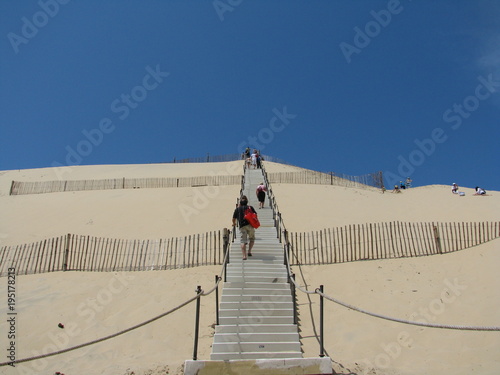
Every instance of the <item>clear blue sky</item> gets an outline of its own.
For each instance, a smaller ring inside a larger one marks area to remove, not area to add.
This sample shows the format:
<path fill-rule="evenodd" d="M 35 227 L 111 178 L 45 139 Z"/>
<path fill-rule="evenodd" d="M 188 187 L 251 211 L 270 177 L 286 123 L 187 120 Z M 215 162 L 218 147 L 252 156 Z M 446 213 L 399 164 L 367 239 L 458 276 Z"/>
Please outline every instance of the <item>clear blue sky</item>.
<path fill-rule="evenodd" d="M 33 168 L 64 165 L 155 163 L 190 157 L 236 153 L 247 143 L 263 152 L 304 168 L 357 175 L 383 170 L 387 183 L 410 176 L 416 185 L 457 183 L 461 186 L 500 190 L 500 1 L 441 0 L 366 1 L 224 0 L 210 1 L 42 0 L 4 1 L 0 1 L 0 151 L 0 170 Z"/>

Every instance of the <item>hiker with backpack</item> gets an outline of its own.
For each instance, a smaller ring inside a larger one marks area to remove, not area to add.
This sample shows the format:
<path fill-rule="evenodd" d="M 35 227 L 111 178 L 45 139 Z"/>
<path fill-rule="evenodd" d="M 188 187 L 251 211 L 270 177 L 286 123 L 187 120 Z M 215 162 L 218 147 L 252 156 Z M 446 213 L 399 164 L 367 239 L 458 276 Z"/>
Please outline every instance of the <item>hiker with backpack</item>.
<path fill-rule="evenodd" d="M 257 187 L 256 192 L 257 198 L 259 202 L 259 209 L 263 208 L 264 206 L 265 198 L 267 190 L 267 189 L 263 182 Z"/>
<path fill-rule="evenodd" d="M 252 250 L 255 240 L 255 229 L 261 225 L 258 221 L 256 212 L 253 207 L 248 205 L 248 198 L 243 195 L 240 199 L 240 204 L 235 210 L 233 214 L 232 221 L 232 225 L 235 226 L 237 222 L 239 227 L 241 237 L 240 240 L 243 260 L 247 260 L 247 255 L 246 246 L 248 242 L 248 256 L 252 256 L 251 250 Z"/>

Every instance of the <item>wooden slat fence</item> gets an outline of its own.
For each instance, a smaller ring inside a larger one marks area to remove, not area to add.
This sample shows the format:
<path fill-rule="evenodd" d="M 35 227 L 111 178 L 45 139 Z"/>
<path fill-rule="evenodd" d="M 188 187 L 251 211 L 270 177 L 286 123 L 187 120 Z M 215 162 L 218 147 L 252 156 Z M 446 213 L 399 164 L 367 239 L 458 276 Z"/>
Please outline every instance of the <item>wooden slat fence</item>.
<path fill-rule="evenodd" d="M 359 176 L 353 176 L 331 172 L 329 173 L 325 173 L 313 171 L 302 171 L 298 172 L 282 172 L 268 173 L 268 178 L 271 183 L 305 184 L 311 184 L 332 185 L 348 187 L 357 187 L 370 186 L 379 188 L 383 186 L 383 176 L 382 172 L 378 172 Z"/>
<path fill-rule="evenodd" d="M 211 155 L 207 152 L 207 156 L 201 157 L 192 158 L 176 159 L 175 157 L 172 163 L 189 163 L 222 162 L 227 162 L 241 160 L 243 155 L 234 153 L 233 154 L 217 155 Z"/>
<path fill-rule="evenodd" d="M 98 190 L 121 189 L 158 188 L 188 187 L 207 186 L 219 186 L 238 185 L 241 181 L 241 175 L 215 175 L 213 176 L 183 177 L 135 178 L 102 179 L 96 180 L 78 180 L 56 181 L 38 181 L 30 182 L 12 181 L 10 195 L 39 194 L 57 192 L 82 191 Z"/>
<path fill-rule="evenodd" d="M 288 239 L 292 247 L 292 257 L 290 261 L 292 265 L 303 264 L 329 264 L 374 259 L 384 259 L 421 256 L 448 253 L 475 246 L 500 237 L 500 222 L 470 222 L 432 223 L 391 222 L 387 223 L 356 224 L 310 232 L 289 233 Z"/>
<path fill-rule="evenodd" d="M 210 265 L 221 265 L 224 257 L 224 244 L 223 231 L 213 231 L 207 233 L 167 239 L 147 240 L 131 240 L 104 238 L 69 234 L 33 243 L 14 246 L 5 246 L 0 248 L 0 276 L 6 276 L 9 267 L 14 267 L 17 275 L 61 271 L 131 271 L 162 270 Z"/>

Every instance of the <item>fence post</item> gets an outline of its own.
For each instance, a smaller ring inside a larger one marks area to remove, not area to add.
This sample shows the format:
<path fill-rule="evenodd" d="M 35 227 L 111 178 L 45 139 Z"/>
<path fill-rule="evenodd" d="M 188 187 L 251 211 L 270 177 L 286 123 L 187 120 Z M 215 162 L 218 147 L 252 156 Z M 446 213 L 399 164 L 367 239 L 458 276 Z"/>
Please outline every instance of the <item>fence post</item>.
<path fill-rule="evenodd" d="M 67 234 L 66 240 L 66 244 L 65 249 L 63 261 L 63 271 L 67 271 L 68 265 L 69 246 L 70 241 L 71 237 L 71 234 Z"/>
<path fill-rule="evenodd" d="M 196 305 L 196 313 L 195 326 L 194 347 L 193 356 L 193 360 L 197 360 L 197 350 L 198 344 L 199 324 L 200 304 L 201 300 L 200 302 L 201 297 L 200 296 L 197 300 Z M 197 287 L 196 291 L 197 295 L 200 295 L 202 291 L 201 286 L 197 286 Z"/>
<path fill-rule="evenodd" d="M 441 240 L 439 235 L 439 231 L 437 226 L 433 224 L 433 229 L 435 240 L 436 246 L 439 253 L 440 254 L 442 254 Z"/>
<path fill-rule="evenodd" d="M 283 231 L 284 241 L 284 252 L 285 250 L 286 254 L 284 254 L 284 264 L 287 265 L 288 268 L 289 264 L 289 256 L 290 252 L 289 250 L 288 233 L 286 229 Z"/>
<path fill-rule="evenodd" d="M 324 296 L 320 295 L 320 352 L 319 357 L 324 357 L 325 356 L 324 351 L 324 304 L 323 297 Z M 322 294 L 324 290 L 324 288 L 323 284 L 322 286 L 321 284 L 319 289 Z"/>
<path fill-rule="evenodd" d="M 216 301 L 216 325 L 219 325 L 219 303 L 218 305 L 219 297 L 219 288 L 217 282 L 218 284 L 219 279 L 218 275 L 215 275 L 215 282 L 217 286 L 216 287 L 215 293 Z"/>

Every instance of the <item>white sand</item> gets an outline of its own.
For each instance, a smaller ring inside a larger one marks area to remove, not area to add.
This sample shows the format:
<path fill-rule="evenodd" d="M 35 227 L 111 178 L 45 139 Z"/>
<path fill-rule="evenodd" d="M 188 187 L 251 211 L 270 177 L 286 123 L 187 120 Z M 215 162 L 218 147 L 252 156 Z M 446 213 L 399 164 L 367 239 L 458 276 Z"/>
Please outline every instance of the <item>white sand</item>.
<path fill-rule="evenodd" d="M 2 244 L 19 244 L 68 233 L 124 238 L 165 238 L 221 229 L 230 225 L 230 218 L 240 186 L 227 186 L 209 194 L 203 188 L 118 190 L 15 196 L 8 196 L 11 181 L 56 180 L 58 175 L 51 169 L 0 172 L 0 240 Z M 164 312 L 193 296 L 197 284 L 209 290 L 221 268 L 217 266 L 179 270 L 125 273 L 80 273 L 74 272 L 21 276 L 17 278 L 17 358 L 32 356 L 34 351 L 51 351 L 59 346 L 72 346 L 122 330 Z M 308 266 L 301 269 L 310 288 L 324 284 L 326 293 L 364 309 L 405 319 L 412 316 L 441 324 L 500 325 L 500 299 L 498 270 L 500 239 L 477 247 L 446 255 L 395 260 L 369 261 L 323 266 Z M 500 374 L 500 332 L 469 332 L 415 327 L 381 320 L 326 302 L 325 348 L 335 362 L 334 367 L 339 373 L 374 374 Z M 466 197 L 453 196 L 447 186 L 429 186 L 411 189 L 398 195 L 373 189 L 357 189 L 327 186 L 277 184 L 273 186 L 287 229 L 294 231 L 308 231 L 348 224 L 391 221 L 492 221 L 500 219 L 500 193 L 491 191 L 487 197 L 472 196 L 472 189 L 464 189 Z M 59 370 L 66 374 L 152 374 L 179 373 L 184 360 L 192 357 L 195 304 L 190 305 L 149 325 L 108 341 L 62 355 L 12 368 L 0 367 L 0 374 L 52 374 Z M 165 164 L 138 166 L 98 166 L 74 167 L 62 179 L 91 179 L 129 177 L 176 177 L 209 175 L 213 173 L 241 174 L 241 162 L 204 164 Z M 209 359 L 215 318 L 214 297 L 202 298 L 202 316 L 200 327 L 199 359 Z M 306 356 L 317 356 L 320 350 L 314 335 L 307 297 L 299 293 L 302 343 Z M 299 168 L 267 163 L 269 172 L 299 170 Z M 6 319 L 2 318 L 0 325 L 2 349 L 7 349 Z M 181 202 L 199 212 L 185 218 L 179 209 Z M 318 296 L 311 296 L 314 321 L 318 325 Z M 7 278 L 1 278 L 0 294 L 6 296 Z M 1 313 L 6 317 L 4 297 Z M 45 367 L 30 372 L 34 365 Z M 60 322 L 66 326 L 63 330 L 56 326 Z M 461 286 L 451 288 L 447 283 Z"/>
<path fill-rule="evenodd" d="M 228 213 L 235 205 L 241 185 L 193 188 L 137 189 L 68 192 L 13 196 L 8 196 L 12 180 L 19 181 L 51 181 L 58 178 L 51 168 L 27 170 L 0 172 L 0 204 L 3 212 L 9 213 L 0 217 L 0 243 L 7 245 L 38 241 L 42 239 L 63 235 L 67 233 L 111 238 L 142 239 L 153 239 L 177 237 L 230 227 L 231 221 Z M 174 164 L 160 164 L 123 166 L 67 167 L 69 171 L 61 176 L 75 180 L 115 178 L 166 177 L 182 177 L 224 175 L 241 175 L 243 171 L 241 162 L 224 163 Z"/>

